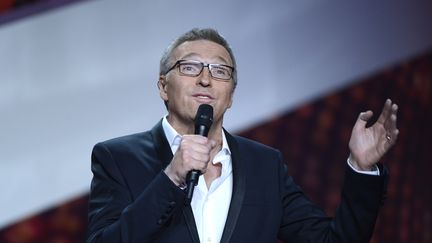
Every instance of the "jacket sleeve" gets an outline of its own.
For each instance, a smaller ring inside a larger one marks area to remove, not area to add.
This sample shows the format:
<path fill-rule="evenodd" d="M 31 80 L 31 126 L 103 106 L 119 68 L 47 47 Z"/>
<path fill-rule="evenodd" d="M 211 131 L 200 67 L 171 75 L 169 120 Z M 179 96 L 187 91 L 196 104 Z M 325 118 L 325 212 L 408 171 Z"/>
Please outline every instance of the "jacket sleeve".
<path fill-rule="evenodd" d="M 88 237 L 87 242 L 102 242 L 106 243 L 115 242 L 149 242 L 156 238 L 163 230 L 165 225 L 179 209 L 183 203 L 185 195 L 183 191 L 174 184 L 161 169 L 155 170 L 153 178 L 138 197 L 133 199 L 132 194 L 121 171 L 117 162 L 109 149 L 102 142 L 93 147 L 91 168 L 93 173 L 89 203 L 89 218 Z"/>
<path fill-rule="evenodd" d="M 362 242 L 369 242 L 372 235 L 379 209 L 383 201 L 388 175 L 387 171 L 381 165 L 379 168 L 381 172 L 381 176 L 368 175 L 360 174 L 354 171 L 346 164 L 346 173 L 342 193 L 341 201 L 334 218 L 329 217 L 319 208 L 312 204 L 288 174 L 286 164 L 280 162 L 280 186 L 281 198 L 283 206 L 283 213 L 281 226 L 278 237 L 285 242 L 347 242 L 351 243 Z"/>

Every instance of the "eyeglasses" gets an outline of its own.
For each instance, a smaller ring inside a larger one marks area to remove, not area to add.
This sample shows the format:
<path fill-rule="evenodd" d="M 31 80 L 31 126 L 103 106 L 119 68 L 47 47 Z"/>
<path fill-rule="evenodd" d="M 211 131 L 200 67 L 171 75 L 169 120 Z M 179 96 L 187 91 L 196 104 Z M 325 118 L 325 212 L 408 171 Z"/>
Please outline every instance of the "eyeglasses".
<path fill-rule="evenodd" d="M 206 64 L 198 61 L 190 60 L 179 60 L 165 73 L 169 72 L 178 66 L 180 73 L 188 76 L 195 77 L 200 75 L 204 68 L 204 67 L 208 67 L 211 77 L 223 81 L 229 81 L 231 78 L 235 68 L 227 65 L 219 64 Z"/>

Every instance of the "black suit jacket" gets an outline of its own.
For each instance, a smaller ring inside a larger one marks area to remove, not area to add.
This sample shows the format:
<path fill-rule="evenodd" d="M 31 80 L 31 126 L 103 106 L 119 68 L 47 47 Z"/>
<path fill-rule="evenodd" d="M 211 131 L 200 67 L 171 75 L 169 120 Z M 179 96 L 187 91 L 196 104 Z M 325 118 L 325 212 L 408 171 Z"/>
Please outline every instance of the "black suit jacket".
<path fill-rule="evenodd" d="M 233 173 L 233 190 L 231 202 L 221 242 L 276 242 L 277 237 L 285 242 L 368 242 L 372 234 L 378 211 L 384 195 L 387 173 L 381 166 L 381 176 L 372 176 L 355 173 L 348 166 L 342 193 L 342 199 L 335 218 L 329 218 L 317 207 L 310 202 L 288 174 L 280 152 L 272 148 L 238 136 L 233 136 L 225 132 L 232 155 Z M 95 145 L 92 154 L 92 171 L 94 175 L 91 186 L 89 206 L 89 229 L 88 242 L 199 242 L 193 214 L 190 206 L 184 206 L 185 193 L 172 182 L 162 170 L 170 163 L 173 156 L 169 145 L 164 134 L 160 121 L 151 131 L 135 134 L 106 141 Z"/>

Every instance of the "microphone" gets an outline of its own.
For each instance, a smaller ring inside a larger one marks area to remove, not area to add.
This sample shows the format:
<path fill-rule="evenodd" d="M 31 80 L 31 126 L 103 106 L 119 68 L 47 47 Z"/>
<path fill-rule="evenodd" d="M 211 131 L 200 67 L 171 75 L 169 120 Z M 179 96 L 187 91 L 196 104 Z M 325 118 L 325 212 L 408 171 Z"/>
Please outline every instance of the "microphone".
<path fill-rule="evenodd" d="M 195 118 L 194 122 L 195 126 L 195 132 L 194 134 L 203 136 L 207 137 L 211 126 L 213 122 L 213 106 L 206 104 L 201 104 L 198 109 Z M 189 205 L 192 199 L 193 193 L 195 187 L 198 183 L 199 176 L 201 174 L 199 170 L 192 170 L 188 172 L 186 179 L 187 186 L 186 193 L 186 205 Z"/>

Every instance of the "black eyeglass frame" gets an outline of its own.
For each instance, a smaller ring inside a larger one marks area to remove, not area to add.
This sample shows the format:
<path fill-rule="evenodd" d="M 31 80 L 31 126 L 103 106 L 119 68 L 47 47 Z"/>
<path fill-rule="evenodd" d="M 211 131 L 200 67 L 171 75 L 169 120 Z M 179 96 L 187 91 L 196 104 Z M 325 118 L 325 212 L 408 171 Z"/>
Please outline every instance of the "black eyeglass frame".
<path fill-rule="evenodd" d="M 182 62 L 187 62 L 199 64 L 201 65 L 201 71 L 197 74 L 196 75 L 186 74 L 180 71 L 180 68 L 178 72 L 184 75 L 192 77 L 196 77 L 200 75 L 206 66 L 209 70 L 209 72 L 212 78 L 219 80 L 226 81 L 228 81 L 232 79 L 235 68 L 231 66 L 223 64 L 219 64 L 205 63 L 199 61 L 193 60 L 186 60 L 182 59 L 177 61 L 176 62 L 171 68 L 167 69 L 169 70 L 165 73 L 165 75 L 167 74 L 174 69 L 174 68 L 179 67 Z M 213 67 L 222 67 L 220 66 L 225 67 L 231 69 L 230 77 L 226 79 L 215 77 L 213 75 L 211 69 L 212 71 Z"/>

